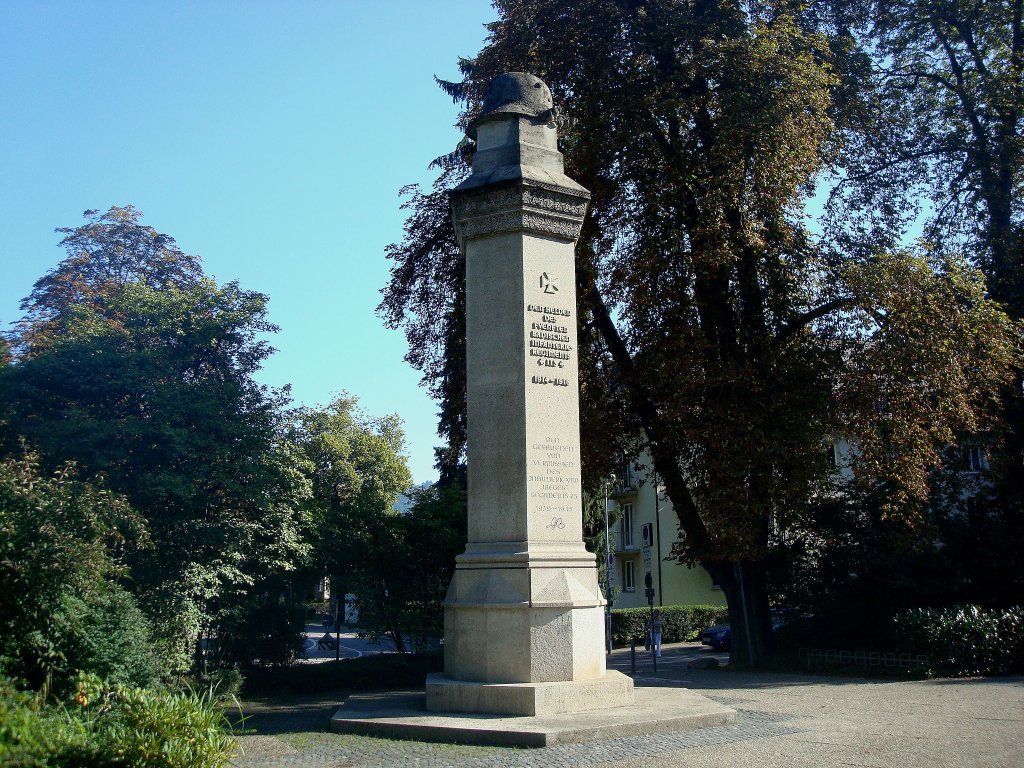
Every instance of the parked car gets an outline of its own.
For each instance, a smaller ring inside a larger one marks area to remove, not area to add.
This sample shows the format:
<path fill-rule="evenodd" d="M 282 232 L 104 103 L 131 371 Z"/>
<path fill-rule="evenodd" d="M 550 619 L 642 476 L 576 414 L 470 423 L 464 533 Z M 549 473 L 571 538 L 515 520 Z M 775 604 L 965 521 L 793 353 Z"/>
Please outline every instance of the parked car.
<path fill-rule="evenodd" d="M 700 633 L 700 644 L 710 646 L 716 650 L 725 650 L 730 647 L 731 639 L 731 626 L 727 624 L 711 626 Z"/>
<path fill-rule="evenodd" d="M 728 623 L 709 627 L 700 633 L 700 644 L 709 646 L 716 650 L 726 650 L 730 648 L 731 642 L 731 627 Z M 792 610 L 783 608 L 771 608 L 772 631 L 775 632 L 792 618 Z"/>

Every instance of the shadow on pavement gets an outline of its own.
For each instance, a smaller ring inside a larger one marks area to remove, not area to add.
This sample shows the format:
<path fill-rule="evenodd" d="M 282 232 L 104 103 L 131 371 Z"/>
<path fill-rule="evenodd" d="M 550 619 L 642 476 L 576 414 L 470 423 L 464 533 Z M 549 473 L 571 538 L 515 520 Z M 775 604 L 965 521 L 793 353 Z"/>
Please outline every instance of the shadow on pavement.
<path fill-rule="evenodd" d="M 339 706 L 347 697 L 348 693 L 343 690 L 335 694 L 318 694 L 314 696 L 294 695 L 242 702 L 242 713 L 244 720 L 235 726 L 238 731 L 251 734 L 264 735 L 273 735 L 328 730 L 330 719 Z M 238 723 L 238 708 L 228 711 L 233 723 Z"/>

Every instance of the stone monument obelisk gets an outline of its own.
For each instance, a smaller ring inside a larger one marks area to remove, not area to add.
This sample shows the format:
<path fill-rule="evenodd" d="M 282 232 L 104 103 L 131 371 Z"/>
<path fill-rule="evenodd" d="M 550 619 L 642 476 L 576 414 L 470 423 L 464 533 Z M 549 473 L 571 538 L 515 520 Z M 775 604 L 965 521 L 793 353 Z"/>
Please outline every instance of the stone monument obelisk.
<path fill-rule="evenodd" d="M 445 672 L 427 678 L 427 709 L 437 711 L 539 715 L 632 705 L 633 680 L 605 666 L 603 605 L 594 556 L 583 545 L 579 435 L 579 408 L 574 251 L 590 193 L 565 175 L 550 91 L 536 76 L 509 72 L 490 83 L 481 116 L 470 126 L 477 139 L 471 176 L 451 193 L 451 205 L 458 238 L 466 260 L 468 444 L 468 544 L 458 563 L 445 603 Z"/>

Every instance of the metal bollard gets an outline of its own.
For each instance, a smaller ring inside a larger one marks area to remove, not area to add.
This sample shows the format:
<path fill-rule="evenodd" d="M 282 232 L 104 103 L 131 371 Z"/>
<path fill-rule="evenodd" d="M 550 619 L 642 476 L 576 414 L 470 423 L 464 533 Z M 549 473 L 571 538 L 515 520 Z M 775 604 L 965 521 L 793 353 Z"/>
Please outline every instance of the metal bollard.
<path fill-rule="evenodd" d="M 631 656 L 631 675 L 635 676 L 636 672 L 636 638 L 632 637 L 630 642 Z"/>

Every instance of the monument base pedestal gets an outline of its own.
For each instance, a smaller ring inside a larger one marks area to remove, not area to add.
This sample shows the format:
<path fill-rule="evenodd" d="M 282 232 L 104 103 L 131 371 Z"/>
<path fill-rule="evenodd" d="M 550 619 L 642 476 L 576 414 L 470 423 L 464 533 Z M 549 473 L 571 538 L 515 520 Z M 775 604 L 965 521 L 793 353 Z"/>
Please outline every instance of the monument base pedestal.
<path fill-rule="evenodd" d="M 426 710 L 436 712 L 451 712 L 527 716 L 550 715 L 629 706 L 634 704 L 633 680 L 619 671 L 610 670 L 600 677 L 587 680 L 532 683 L 489 683 L 453 680 L 438 673 L 428 675 L 426 687 Z"/>
<path fill-rule="evenodd" d="M 736 712 L 690 690 L 666 687 L 642 688 L 636 688 L 634 704 L 630 705 L 571 713 L 535 716 L 531 717 L 457 713 L 443 713 L 426 711 L 424 692 L 394 692 L 353 694 L 332 717 L 331 729 L 338 732 L 440 742 L 525 747 L 541 747 L 730 725 L 736 721 Z"/>

